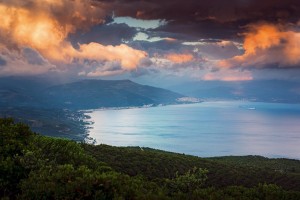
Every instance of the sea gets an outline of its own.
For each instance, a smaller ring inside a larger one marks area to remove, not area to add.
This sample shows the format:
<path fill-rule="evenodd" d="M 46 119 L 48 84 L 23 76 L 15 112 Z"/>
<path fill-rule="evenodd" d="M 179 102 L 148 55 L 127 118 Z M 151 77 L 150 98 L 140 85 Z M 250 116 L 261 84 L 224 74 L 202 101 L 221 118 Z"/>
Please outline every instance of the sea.
<path fill-rule="evenodd" d="M 204 157 L 208 157 L 237 155 L 258 155 L 273 158 L 285 158 L 300 159 L 300 104 L 267 103 L 259 102 L 235 101 L 216 101 L 214 102 L 205 102 L 193 104 L 186 104 L 141 108 L 119 109 L 106 109 L 94 110 L 87 113 L 90 117 L 89 137 L 93 138 L 97 144 L 104 144 L 116 146 L 131 146 L 148 147 L 168 151 Z"/>

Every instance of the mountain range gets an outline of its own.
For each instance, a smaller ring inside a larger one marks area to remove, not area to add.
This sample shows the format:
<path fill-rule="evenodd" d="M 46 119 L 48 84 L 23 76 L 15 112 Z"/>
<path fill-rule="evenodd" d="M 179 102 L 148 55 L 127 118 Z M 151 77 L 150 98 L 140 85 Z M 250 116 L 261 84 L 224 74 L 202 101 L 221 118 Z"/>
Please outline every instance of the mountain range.
<path fill-rule="evenodd" d="M 172 104 L 177 103 L 176 99 L 183 97 L 183 95 L 163 89 L 135 83 L 129 80 L 83 80 L 81 81 L 55 86 L 45 89 L 42 96 L 47 99 L 44 100 L 51 99 L 50 105 L 59 105 L 68 108 L 87 109 L 91 109 L 103 107 L 123 107 L 136 106 L 166 104 Z"/>
<path fill-rule="evenodd" d="M 230 100 L 244 100 L 253 101 L 270 102 L 293 103 L 300 103 L 300 82 L 295 81 L 281 80 L 254 80 L 250 81 L 237 81 L 233 82 L 227 81 L 205 81 L 189 82 L 173 86 L 168 88 L 173 91 L 178 92 L 185 95 L 200 98 L 204 100 L 217 100 L 221 99 Z"/>
<path fill-rule="evenodd" d="M 0 79 L 0 107 L 29 107 L 52 108 L 83 109 L 93 109 L 107 107 L 123 107 L 136 106 L 166 104 L 171 104 L 178 103 L 177 99 L 185 96 L 168 90 L 135 83 L 129 80 L 82 80 L 70 83 L 60 84 L 56 84 L 53 82 L 37 79 L 9 77 Z"/>

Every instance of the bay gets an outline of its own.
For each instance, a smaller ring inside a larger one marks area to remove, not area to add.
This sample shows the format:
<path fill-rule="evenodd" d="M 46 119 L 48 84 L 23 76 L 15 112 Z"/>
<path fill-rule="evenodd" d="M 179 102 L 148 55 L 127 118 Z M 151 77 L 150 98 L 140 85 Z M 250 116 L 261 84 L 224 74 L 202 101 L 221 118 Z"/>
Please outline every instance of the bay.
<path fill-rule="evenodd" d="M 88 119 L 93 122 L 89 130 L 89 136 L 95 139 L 97 144 L 106 144 L 116 146 L 132 146 L 149 147 L 169 151 L 205 157 L 235 155 L 258 155 L 275 158 L 280 157 L 300 159 L 300 104 L 294 104 L 266 103 L 256 102 L 234 101 L 219 101 L 215 102 L 205 102 L 197 104 L 190 104 L 143 108 L 138 108 L 115 110 L 94 110 L 86 114 L 92 118 Z"/>

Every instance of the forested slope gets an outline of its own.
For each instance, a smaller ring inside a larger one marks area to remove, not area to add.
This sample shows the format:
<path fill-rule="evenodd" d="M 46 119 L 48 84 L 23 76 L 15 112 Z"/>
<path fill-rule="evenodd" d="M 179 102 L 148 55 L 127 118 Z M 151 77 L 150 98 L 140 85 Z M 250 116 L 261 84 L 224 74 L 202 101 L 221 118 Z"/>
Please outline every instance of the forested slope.
<path fill-rule="evenodd" d="M 300 178 L 299 173 L 300 161 L 284 159 L 268 159 L 260 157 L 228 157 L 207 159 L 139 147 L 113 147 L 105 145 L 96 146 L 78 143 L 69 140 L 47 137 L 33 133 L 26 125 L 14 123 L 12 119 L 0 119 L 0 197 L 6 199 L 300 199 Z"/>

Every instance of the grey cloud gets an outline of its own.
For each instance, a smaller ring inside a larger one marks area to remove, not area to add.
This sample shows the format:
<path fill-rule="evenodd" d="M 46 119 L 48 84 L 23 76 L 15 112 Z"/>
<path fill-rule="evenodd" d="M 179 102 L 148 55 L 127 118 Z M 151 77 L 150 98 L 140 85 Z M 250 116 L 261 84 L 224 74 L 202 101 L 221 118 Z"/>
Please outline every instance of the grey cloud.
<path fill-rule="evenodd" d="M 135 78 L 147 75 L 156 74 L 160 72 L 156 69 L 152 68 L 139 68 L 135 70 L 130 72 L 131 77 Z"/>
<path fill-rule="evenodd" d="M 153 63 L 149 58 L 145 58 L 141 60 L 140 65 L 140 66 L 144 67 L 148 67 L 152 65 Z"/>
<path fill-rule="evenodd" d="M 125 24 L 106 24 L 102 25 L 98 25 L 93 27 L 88 31 L 85 32 L 81 31 L 69 35 L 69 39 L 75 47 L 79 44 L 77 43 L 83 44 L 87 44 L 91 42 L 95 42 L 100 43 L 104 45 L 118 45 L 122 43 L 124 43 L 124 41 L 131 41 L 136 34 L 137 34 L 137 30 Z"/>
<path fill-rule="evenodd" d="M 0 58 L 0 67 L 3 66 L 5 66 L 7 63 L 7 61 L 1 57 Z"/>
<path fill-rule="evenodd" d="M 276 79 L 280 80 L 281 79 L 297 81 L 299 82 L 300 73 L 300 69 L 288 68 L 290 69 L 270 69 L 270 68 L 268 69 L 252 70 L 253 77 L 258 80 L 271 79 Z"/>
<path fill-rule="evenodd" d="M 30 48 L 24 48 L 22 51 L 23 54 L 28 63 L 34 65 L 41 65 L 46 64 L 46 62 L 44 58 L 36 51 Z"/>
<path fill-rule="evenodd" d="M 196 47 L 202 55 L 203 54 L 208 57 L 214 59 L 225 59 L 230 58 L 235 56 L 240 55 L 244 52 L 238 48 L 233 42 L 229 42 L 229 41 L 227 42 L 209 43 L 203 44 L 205 45 L 200 45 L 196 46 Z"/>
<path fill-rule="evenodd" d="M 155 0 L 142 1 L 132 0 L 99 0 L 100 2 L 109 4 L 114 10 L 115 16 L 129 16 L 141 19 L 164 19 L 168 21 L 166 25 L 153 30 L 151 37 L 172 37 L 180 40 L 191 41 L 205 38 L 206 39 L 213 38 L 230 40 L 237 39 L 242 40 L 239 34 L 245 25 L 258 22 L 263 20 L 269 23 L 297 23 L 300 18 L 300 1 L 298 0 L 239 0 L 229 0 L 231 1 L 219 0 L 202 1 L 196 0 L 172 0 L 167 1 Z"/>

